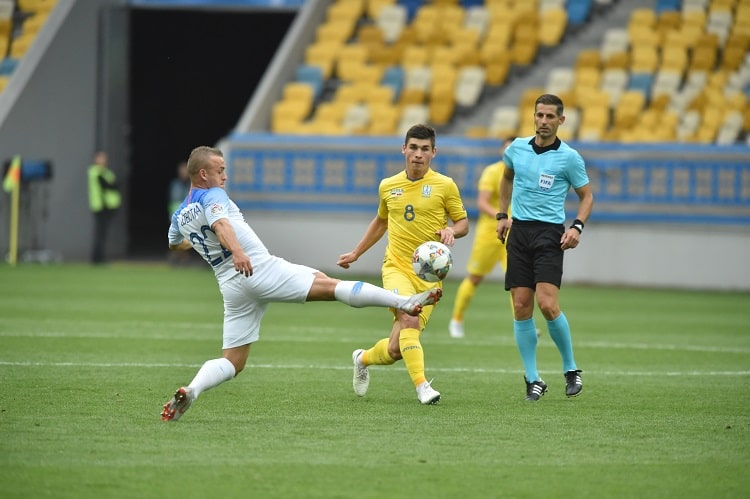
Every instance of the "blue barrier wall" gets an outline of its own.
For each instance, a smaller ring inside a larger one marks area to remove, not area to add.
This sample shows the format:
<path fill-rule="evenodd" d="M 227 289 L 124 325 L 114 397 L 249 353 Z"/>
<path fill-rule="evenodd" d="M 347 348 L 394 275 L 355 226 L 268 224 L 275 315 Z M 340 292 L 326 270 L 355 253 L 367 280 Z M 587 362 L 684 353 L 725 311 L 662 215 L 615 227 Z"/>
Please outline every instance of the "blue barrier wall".
<path fill-rule="evenodd" d="M 745 146 L 633 145 L 571 143 L 584 156 L 595 197 L 595 208 L 591 220 L 608 222 L 631 221 L 662 223 L 674 222 L 738 225 L 750 225 L 750 148 Z M 229 137 L 223 146 L 229 168 L 228 190 L 242 210 L 264 210 L 374 213 L 377 205 L 377 189 L 380 179 L 396 173 L 404 168 L 400 137 L 360 138 L 302 137 L 261 134 L 237 134 Z M 433 161 L 433 168 L 456 179 L 471 217 L 476 216 L 476 186 L 483 167 L 498 160 L 499 141 L 438 136 L 437 155 Z M 573 216 L 576 206 L 576 194 L 571 191 L 569 207 Z"/>

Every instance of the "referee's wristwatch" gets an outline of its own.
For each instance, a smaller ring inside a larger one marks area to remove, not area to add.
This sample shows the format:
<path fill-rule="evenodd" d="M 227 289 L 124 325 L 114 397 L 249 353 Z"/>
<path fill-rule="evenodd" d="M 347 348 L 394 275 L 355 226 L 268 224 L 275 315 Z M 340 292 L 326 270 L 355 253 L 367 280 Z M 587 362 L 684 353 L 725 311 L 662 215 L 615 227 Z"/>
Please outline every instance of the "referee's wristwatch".
<path fill-rule="evenodd" d="M 509 217 L 507 213 L 502 213 L 498 212 L 500 213 L 496 213 L 495 217 L 499 222 L 499 220 L 508 219 Z"/>

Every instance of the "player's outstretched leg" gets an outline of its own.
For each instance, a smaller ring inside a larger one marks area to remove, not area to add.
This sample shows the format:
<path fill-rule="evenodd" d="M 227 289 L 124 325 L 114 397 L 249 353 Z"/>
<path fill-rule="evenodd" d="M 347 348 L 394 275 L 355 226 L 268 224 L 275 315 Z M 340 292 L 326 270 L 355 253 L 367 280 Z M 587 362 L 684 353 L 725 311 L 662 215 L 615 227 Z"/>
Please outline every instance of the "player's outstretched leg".
<path fill-rule="evenodd" d="M 182 416 L 190 407 L 195 399 L 193 395 L 193 390 L 189 387 L 180 387 L 175 393 L 171 400 L 166 403 L 161 414 L 161 421 L 178 421 Z"/>
<path fill-rule="evenodd" d="M 411 296 L 398 308 L 411 316 L 418 316 L 423 307 L 436 304 L 442 296 L 442 289 L 438 288 L 434 288 Z"/>

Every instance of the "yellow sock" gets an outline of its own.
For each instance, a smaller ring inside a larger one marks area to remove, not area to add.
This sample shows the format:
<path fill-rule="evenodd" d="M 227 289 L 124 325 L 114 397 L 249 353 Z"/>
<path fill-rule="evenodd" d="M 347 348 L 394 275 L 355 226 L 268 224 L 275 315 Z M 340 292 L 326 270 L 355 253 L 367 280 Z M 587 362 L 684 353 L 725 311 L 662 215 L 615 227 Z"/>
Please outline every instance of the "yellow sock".
<path fill-rule="evenodd" d="M 476 291 L 476 287 L 469 278 L 465 278 L 461 283 L 458 288 L 453 308 L 452 319 L 459 321 L 463 321 L 464 312 L 468 307 Z"/>
<path fill-rule="evenodd" d="M 396 362 L 389 354 L 388 351 L 389 338 L 385 338 L 378 341 L 374 346 L 363 353 L 360 359 L 363 365 L 390 365 Z"/>
<path fill-rule="evenodd" d="M 419 341 L 420 332 L 416 329 L 412 328 L 401 329 L 399 340 L 399 347 L 405 364 L 410 377 L 415 387 L 426 381 L 424 370 L 424 355 L 421 344 Z"/>

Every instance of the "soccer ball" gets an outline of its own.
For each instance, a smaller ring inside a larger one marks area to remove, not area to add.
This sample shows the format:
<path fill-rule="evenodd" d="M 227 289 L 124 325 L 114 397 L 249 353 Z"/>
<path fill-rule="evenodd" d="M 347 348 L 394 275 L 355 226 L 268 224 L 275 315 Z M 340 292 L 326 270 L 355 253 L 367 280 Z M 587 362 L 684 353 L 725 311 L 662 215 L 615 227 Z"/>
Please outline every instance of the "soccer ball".
<path fill-rule="evenodd" d="M 450 249 L 445 245 L 440 242 L 434 241 L 428 241 L 417 247 L 413 254 L 412 263 L 413 268 L 418 277 L 428 282 L 436 282 L 441 281 L 448 275 L 453 263 L 453 259 Z"/>

